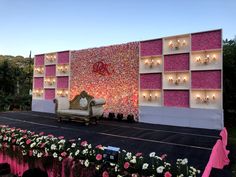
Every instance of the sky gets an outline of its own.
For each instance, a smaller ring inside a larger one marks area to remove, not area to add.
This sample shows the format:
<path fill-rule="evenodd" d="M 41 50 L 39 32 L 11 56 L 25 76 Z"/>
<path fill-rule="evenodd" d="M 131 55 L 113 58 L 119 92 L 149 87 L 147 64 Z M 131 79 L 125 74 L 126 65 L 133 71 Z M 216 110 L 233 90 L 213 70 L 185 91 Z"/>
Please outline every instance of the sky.
<path fill-rule="evenodd" d="M 215 29 L 223 29 L 223 38 L 233 39 L 236 35 L 236 0 L 82 0 L 0 0 L 0 55 L 11 55 L 15 56 L 20 55 L 25 57 L 29 56 L 31 50 L 33 55 L 51 52 L 67 50 L 76 50 L 95 47 L 117 44 L 163 37 L 175 35 Z"/>

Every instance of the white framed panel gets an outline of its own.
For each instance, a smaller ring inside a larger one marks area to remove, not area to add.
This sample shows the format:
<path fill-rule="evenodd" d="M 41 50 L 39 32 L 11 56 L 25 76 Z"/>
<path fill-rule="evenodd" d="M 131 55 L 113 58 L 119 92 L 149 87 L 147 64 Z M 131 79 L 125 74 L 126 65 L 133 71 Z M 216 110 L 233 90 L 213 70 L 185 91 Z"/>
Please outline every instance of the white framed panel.
<path fill-rule="evenodd" d="M 189 89 L 190 87 L 190 76 L 189 72 L 165 72 L 163 75 L 163 89 Z"/>
<path fill-rule="evenodd" d="M 57 62 L 57 53 L 47 53 L 49 54 L 45 54 L 44 57 L 45 65 L 55 65 Z"/>
<path fill-rule="evenodd" d="M 139 95 L 139 105 L 142 106 L 162 106 L 162 94 L 161 90 L 140 90 Z"/>
<path fill-rule="evenodd" d="M 57 64 L 56 67 L 56 76 L 69 76 L 70 74 L 70 68 L 69 70 L 70 66 L 69 64 Z"/>
<path fill-rule="evenodd" d="M 190 107 L 193 108 L 213 109 L 222 109 L 222 94 L 221 90 L 192 90 L 190 94 Z"/>
<path fill-rule="evenodd" d="M 175 36 L 171 37 L 163 38 L 163 53 L 166 54 L 184 53 L 190 52 L 191 45 L 190 36 L 191 35 L 182 35 L 180 36 Z"/>
<path fill-rule="evenodd" d="M 150 56 L 146 57 L 142 57 L 140 60 L 139 65 L 139 69 L 140 73 L 158 73 L 162 72 L 163 64 L 162 56 Z"/>
<path fill-rule="evenodd" d="M 174 126 L 189 127 L 197 128 L 214 129 L 220 130 L 224 127 L 223 116 L 223 110 L 209 109 L 186 108 L 166 107 L 159 107 L 143 106 L 139 106 L 139 121 L 141 122 L 155 124 L 170 125 Z"/>
<path fill-rule="evenodd" d="M 222 69 L 222 54 L 221 50 L 212 50 L 208 51 L 202 51 L 192 52 L 190 58 L 190 69 L 193 70 L 218 70 Z"/>

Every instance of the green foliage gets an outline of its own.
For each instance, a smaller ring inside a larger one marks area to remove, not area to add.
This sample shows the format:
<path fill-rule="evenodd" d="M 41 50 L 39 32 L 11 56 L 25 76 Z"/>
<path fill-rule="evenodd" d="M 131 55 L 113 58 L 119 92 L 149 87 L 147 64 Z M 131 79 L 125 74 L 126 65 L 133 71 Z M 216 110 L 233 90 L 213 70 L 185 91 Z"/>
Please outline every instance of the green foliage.
<path fill-rule="evenodd" d="M 223 41 L 224 46 L 223 47 L 223 71 L 224 71 L 223 75 L 224 93 L 223 92 L 224 99 L 223 104 L 224 102 L 225 120 L 230 119 L 234 117 L 235 120 L 236 112 L 236 106 L 235 108 L 236 102 L 236 84 L 235 80 L 236 76 L 236 39 L 232 40 L 227 40 L 227 39 Z"/>
<path fill-rule="evenodd" d="M 15 56 L 17 57 L 9 56 L 4 56 L 0 55 L 0 107 L 0 111 L 3 110 L 8 110 L 19 109 L 21 110 L 30 109 L 31 96 L 29 94 L 29 90 L 32 89 L 32 85 L 33 65 L 33 60 L 29 58 L 25 58 L 21 56 Z"/>

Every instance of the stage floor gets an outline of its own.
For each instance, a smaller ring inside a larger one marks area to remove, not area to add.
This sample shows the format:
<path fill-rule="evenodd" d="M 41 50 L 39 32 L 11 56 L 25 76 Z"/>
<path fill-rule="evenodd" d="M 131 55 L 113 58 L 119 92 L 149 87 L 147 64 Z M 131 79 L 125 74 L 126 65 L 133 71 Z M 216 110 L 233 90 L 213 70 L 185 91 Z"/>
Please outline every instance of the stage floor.
<path fill-rule="evenodd" d="M 151 152 L 155 151 L 158 155 L 167 154 L 167 158 L 172 162 L 179 158 L 188 158 L 190 164 L 203 171 L 209 159 L 210 154 L 213 147 L 219 137 L 220 132 L 216 130 L 198 129 L 181 127 L 158 125 L 139 123 L 131 123 L 114 121 L 102 120 L 96 125 L 85 126 L 79 123 L 71 122 L 67 122 L 59 123 L 56 121 L 55 114 L 42 113 L 38 112 L 2 112 L 0 115 L 0 124 L 9 125 L 10 127 L 14 127 L 31 130 L 37 133 L 44 131 L 44 132 L 58 136 L 63 136 L 68 139 L 76 139 L 80 137 L 81 139 L 85 140 L 94 145 L 101 144 L 107 146 L 109 145 L 119 147 L 128 151 L 134 152 L 142 152 L 147 155 Z"/>

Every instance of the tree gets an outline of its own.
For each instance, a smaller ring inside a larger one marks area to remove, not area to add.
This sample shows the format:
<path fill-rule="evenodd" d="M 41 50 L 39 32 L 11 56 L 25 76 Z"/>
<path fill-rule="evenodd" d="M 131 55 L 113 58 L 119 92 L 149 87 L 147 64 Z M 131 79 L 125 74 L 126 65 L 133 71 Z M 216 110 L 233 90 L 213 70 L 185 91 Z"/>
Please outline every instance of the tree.
<path fill-rule="evenodd" d="M 236 112 L 236 106 L 235 108 L 236 102 L 236 84 L 235 80 L 236 76 L 236 38 L 233 40 L 229 40 L 227 39 L 223 41 L 223 81 L 224 87 L 223 85 L 224 91 L 223 95 L 224 99 L 223 103 L 224 103 L 225 116 L 226 120 L 228 116 L 234 116 L 235 118 Z"/>

